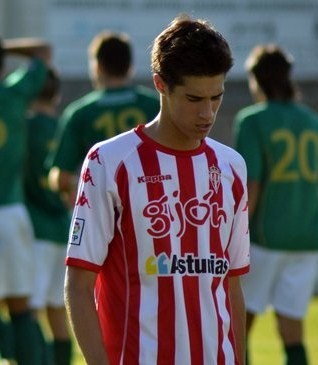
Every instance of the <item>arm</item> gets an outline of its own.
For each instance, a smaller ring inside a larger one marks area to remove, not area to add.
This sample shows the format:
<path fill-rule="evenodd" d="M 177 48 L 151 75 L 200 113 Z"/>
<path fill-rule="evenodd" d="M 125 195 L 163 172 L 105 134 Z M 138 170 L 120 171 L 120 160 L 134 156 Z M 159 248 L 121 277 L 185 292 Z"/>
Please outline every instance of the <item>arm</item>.
<path fill-rule="evenodd" d="M 261 187 L 260 183 L 259 182 L 255 180 L 252 180 L 247 183 L 248 194 L 249 208 L 249 218 L 251 218 L 255 212 L 259 197 L 260 197 Z"/>
<path fill-rule="evenodd" d="M 66 307 L 70 322 L 81 350 L 88 365 L 109 365 L 109 363 L 102 337 L 97 311 L 95 305 L 94 290 L 97 274 L 93 272 L 68 266 L 66 271 L 65 286 L 65 299 Z"/>
<path fill-rule="evenodd" d="M 240 365 L 245 365 L 245 360 L 246 324 L 246 319 L 245 304 L 241 287 L 240 280 L 240 276 L 234 276 L 229 278 L 229 290 L 231 307 L 232 325 L 233 332 L 235 340 L 236 355 Z"/>
<path fill-rule="evenodd" d="M 3 48 L 7 54 L 17 55 L 21 56 L 30 57 L 36 57 L 41 59 L 47 64 L 49 64 L 51 60 L 51 47 L 49 43 L 36 38 L 15 38 L 11 39 L 3 40 Z"/>
<path fill-rule="evenodd" d="M 59 192 L 62 198 L 66 204 L 69 208 L 73 208 L 75 204 L 76 200 L 76 191 L 78 176 L 70 172 L 63 170 L 61 170 L 57 167 L 52 167 L 49 173 L 49 186 L 52 191 Z"/>

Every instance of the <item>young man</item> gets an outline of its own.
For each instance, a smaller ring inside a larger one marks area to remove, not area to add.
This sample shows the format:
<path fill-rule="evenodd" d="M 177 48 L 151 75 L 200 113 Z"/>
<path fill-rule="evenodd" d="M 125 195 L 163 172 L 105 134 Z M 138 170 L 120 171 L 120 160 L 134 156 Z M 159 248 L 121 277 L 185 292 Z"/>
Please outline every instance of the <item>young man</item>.
<path fill-rule="evenodd" d="M 297 92 L 291 78 L 292 59 L 282 49 L 275 45 L 263 45 L 252 50 L 247 60 L 250 91 L 256 103 L 239 112 L 235 120 L 236 134 L 236 147 L 246 160 L 248 172 L 249 208 L 251 223 L 251 272 L 244 278 L 243 285 L 247 309 L 247 332 L 251 328 L 255 315 L 264 311 L 268 305 L 272 305 L 275 311 L 280 335 L 284 344 L 287 365 L 307 365 L 306 355 L 303 340 L 303 321 L 313 290 L 318 259 L 318 213 L 317 194 L 318 172 L 318 115 L 314 112 L 296 101 Z"/>
<path fill-rule="evenodd" d="M 132 52 L 130 40 L 127 34 L 107 31 L 99 34 L 92 40 L 89 49 L 89 62 L 91 79 L 95 90 L 68 106 L 62 116 L 59 134 L 60 141 L 53 163 L 53 167 L 50 177 L 52 189 L 61 191 L 73 207 L 76 191 L 75 181 L 78 177 L 78 171 L 89 149 L 96 143 L 132 128 L 138 123 L 152 120 L 159 111 L 159 99 L 154 91 L 144 87 L 131 85 L 132 67 Z"/>
<path fill-rule="evenodd" d="M 71 343 L 66 314 L 63 293 L 65 269 L 64 259 L 70 222 L 69 210 L 61 199 L 59 194 L 51 191 L 48 186 L 48 169 L 45 165 L 46 157 L 54 145 L 57 122 L 57 109 L 60 98 L 60 79 L 54 70 L 50 69 L 47 75 L 46 82 L 39 95 L 32 105 L 31 110 L 27 117 L 28 135 L 27 156 L 25 166 L 25 175 L 24 184 L 26 199 L 26 204 L 34 227 L 35 240 L 33 256 L 34 278 L 33 290 L 30 302 L 32 308 L 36 313 L 45 310 L 53 337 L 53 365 L 69 365 L 71 361 Z"/>
<path fill-rule="evenodd" d="M 232 65 L 231 52 L 225 38 L 207 23 L 185 17 L 176 18 L 155 40 L 152 51 L 152 67 L 154 84 L 160 94 L 161 104 L 160 112 L 153 121 L 95 146 L 89 151 L 82 169 L 67 255 L 66 300 L 70 318 L 77 339 L 88 365 L 147 364 L 229 364 L 244 365 L 245 312 L 239 276 L 249 270 L 249 250 L 247 192 L 245 185 L 246 171 L 243 159 L 233 150 L 207 137 L 213 125 L 223 97 L 225 77 Z"/>
<path fill-rule="evenodd" d="M 31 223 L 23 202 L 23 165 L 26 143 L 26 131 L 25 114 L 29 105 L 43 86 L 47 70 L 47 65 L 51 56 L 50 46 L 45 42 L 35 39 L 14 39 L 4 41 L 0 46 L 0 65 L 2 76 L 4 72 L 3 67 L 4 57 L 9 54 L 25 56 L 32 59 L 29 65 L 18 69 L 0 81 L 0 196 L 0 297 L 7 305 L 13 327 L 15 356 L 19 365 L 37 365 L 39 360 L 37 343 L 38 331 L 36 324 L 31 315 L 28 302 L 32 287 L 32 246 L 33 240 Z"/>

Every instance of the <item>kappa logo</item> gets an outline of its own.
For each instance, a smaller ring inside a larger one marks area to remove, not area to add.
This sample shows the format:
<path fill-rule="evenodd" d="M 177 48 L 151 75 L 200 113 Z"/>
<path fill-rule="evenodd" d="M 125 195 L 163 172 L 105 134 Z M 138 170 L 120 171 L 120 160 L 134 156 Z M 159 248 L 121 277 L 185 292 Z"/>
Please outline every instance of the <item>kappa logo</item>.
<path fill-rule="evenodd" d="M 85 223 L 85 220 L 80 218 L 76 218 L 73 223 L 73 226 L 71 239 L 70 244 L 73 245 L 80 245 L 83 232 Z"/>
<path fill-rule="evenodd" d="M 93 186 L 95 186 L 95 184 L 94 184 L 90 168 L 86 168 L 82 175 L 82 180 L 83 178 L 84 183 L 88 183 L 88 182 Z"/>
<path fill-rule="evenodd" d="M 90 206 L 88 198 L 86 196 L 84 191 L 83 190 L 77 201 L 76 202 L 76 206 L 82 206 L 87 205 L 90 209 Z"/>
<path fill-rule="evenodd" d="M 145 176 L 141 176 L 137 178 L 139 184 L 140 183 L 156 183 L 161 182 L 165 180 L 172 180 L 172 176 L 169 174 L 165 175 L 159 175 Z"/>
<path fill-rule="evenodd" d="M 96 160 L 98 164 L 102 165 L 101 164 L 99 156 L 99 148 L 96 148 L 96 149 L 90 152 L 88 156 L 88 159 L 94 161 L 92 160 Z"/>

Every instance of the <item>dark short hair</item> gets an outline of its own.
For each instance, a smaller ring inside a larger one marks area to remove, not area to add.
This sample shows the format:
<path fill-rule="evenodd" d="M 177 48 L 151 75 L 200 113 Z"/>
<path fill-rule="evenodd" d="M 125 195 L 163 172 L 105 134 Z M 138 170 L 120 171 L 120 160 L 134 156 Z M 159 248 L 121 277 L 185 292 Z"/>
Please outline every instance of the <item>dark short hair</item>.
<path fill-rule="evenodd" d="M 273 44 L 268 44 L 264 45 L 258 45 L 253 48 L 248 57 L 245 64 L 246 68 L 249 73 L 253 74 L 257 82 L 269 100 L 290 100 L 294 98 L 296 93 L 296 89 L 291 79 L 291 72 L 293 64 L 293 58 L 277 45 Z"/>
<path fill-rule="evenodd" d="M 96 36 L 91 43 L 89 48 L 89 52 L 90 56 L 96 58 L 98 62 L 107 73 L 114 76 L 126 76 L 130 68 L 132 61 L 132 52 L 129 35 L 125 33 L 120 33 L 109 31 L 104 31 Z"/>
<path fill-rule="evenodd" d="M 158 35 L 154 41 L 151 56 L 152 73 L 158 73 L 167 84 L 171 90 L 177 85 L 182 85 L 184 76 L 215 76 L 221 74 L 226 74 L 231 68 L 233 64 L 233 59 L 229 45 L 223 36 L 212 26 L 207 21 L 201 20 L 192 20 L 189 16 L 185 14 L 174 19 L 167 28 Z"/>
<path fill-rule="evenodd" d="M 38 96 L 39 99 L 46 100 L 51 100 L 57 96 L 59 95 L 61 87 L 61 81 L 59 76 L 56 70 L 52 68 L 50 68 L 47 73 L 46 80 L 42 89 L 39 95 Z"/>

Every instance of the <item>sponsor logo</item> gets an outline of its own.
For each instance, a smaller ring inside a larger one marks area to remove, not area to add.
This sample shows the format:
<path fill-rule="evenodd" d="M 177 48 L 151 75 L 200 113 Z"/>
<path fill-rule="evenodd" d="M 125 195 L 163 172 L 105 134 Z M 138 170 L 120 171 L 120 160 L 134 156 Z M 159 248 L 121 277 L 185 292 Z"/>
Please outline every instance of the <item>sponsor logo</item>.
<path fill-rule="evenodd" d="M 151 226 L 146 230 L 152 237 L 161 238 L 175 232 L 177 237 L 182 237 L 186 229 L 187 224 L 198 227 L 208 223 L 214 228 L 219 228 L 222 222 L 227 222 L 227 214 L 218 202 L 213 202 L 215 193 L 213 190 L 209 190 L 202 198 L 194 197 L 184 202 L 181 201 L 179 196 L 180 192 L 175 190 L 171 196 L 163 195 L 160 199 L 151 201 L 147 204 L 143 210 L 143 216 L 149 220 Z"/>
<path fill-rule="evenodd" d="M 76 218 L 73 222 L 73 226 L 71 240 L 70 244 L 75 245 L 80 245 L 83 232 L 85 223 L 85 220 L 80 218 Z"/>
<path fill-rule="evenodd" d="M 145 270 L 147 275 L 165 276 L 182 275 L 196 276 L 204 274 L 208 274 L 217 277 L 222 277 L 229 271 L 229 261 L 223 258 L 217 258 L 214 253 L 207 258 L 203 258 L 197 257 L 190 253 L 180 257 L 174 254 L 170 257 L 165 253 L 162 253 L 157 256 L 150 256 L 145 263 Z"/>
<path fill-rule="evenodd" d="M 161 182 L 165 180 L 172 180 L 172 176 L 169 174 L 167 175 L 161 175 L 145 176 L 141 176 L 137 178 L 138 183 L 156 183 Z"/>

